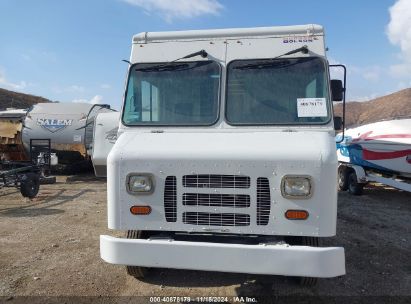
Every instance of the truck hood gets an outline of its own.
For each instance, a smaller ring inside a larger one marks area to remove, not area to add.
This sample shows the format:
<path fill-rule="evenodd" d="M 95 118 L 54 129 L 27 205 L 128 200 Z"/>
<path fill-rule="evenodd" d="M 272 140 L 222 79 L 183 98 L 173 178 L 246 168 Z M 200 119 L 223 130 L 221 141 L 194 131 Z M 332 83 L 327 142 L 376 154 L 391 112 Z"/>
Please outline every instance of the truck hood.
<path fill-rule="evenodd" d="M 303 161 L 324 162 L 336 162 L 334 137 L 330 136 L 328 132 L 261 132 L 231 133 L 225 132 L 217 133 L 213 132 L 207 133 L 174 133 L 170 132 L 158 133 L 133 133 L 129 132 L 121 135 L 114 147 L 114 153 L 120 153 L 124 159 L 141 160 L 186 160 L 229 161 L 233 160 L 248 161 L 285 161 L 289 160 L 293 162 Z"/>
<path fill-rule="evenodd" d="M 287 234 L 329 236 L 335 234 L 336 203 L 337 195 L 336 189 L 337 161 L 334 137 L 327 132 L 272 132 L 208 132 L 204 132 L 122 133 L 109 155 L 107 163 L 108 181 L 109 227 L 115 229 L 143 229 L 180 231 L 203 231 L 210 227 L 191 225 L 182 225 L 182 212 L 189 210 L 209 212 L 204 206 L 196 208 L 184 206 L 181 199 L 184 193 L 244 194 L 250 197 L 250 222 L 255 222 L 258 180 L 264 178 L 269 183 L 271 215 L 269 225 L 252 227 L 253 233 L 266 234 Z M 188 175 L 247 176 L 251 182 L 249 189 L 226 189 L 206 187 L 192 188 L 183 185 L 183 178 Z M 283 197 L 281 191 L 281 180 L 286 175 L 310 175 L 313 183 L 313 195 L 307 199 L 291 199 Z M 147 173 L 152 175 L 155 187 L 153 194 L 139 195 L 127 193 L 127 176 L 133 173 Z M 165 184 L 168 177 L 176 178 L 175 189 L 177 196 L 177 223 L 165 222 Z M 149 204 L 153 210 L 149 217 L 139 218 L 138 224 L 130 213 L 130 207 L 134 204 Z M 307 221 L 291 221 L 284 219 L 284 213 L 290 209 L 304 209 L 311 213 Z M 231 227 L 227 230 L 231 233 L 250 233 L 250 226 L 245 227 Z M 212 207 L 212 212 L 237 212 L 239 209 L 219 208 Z M 139 227 L 130 227 L 130 223 L 133 223 Z"/>

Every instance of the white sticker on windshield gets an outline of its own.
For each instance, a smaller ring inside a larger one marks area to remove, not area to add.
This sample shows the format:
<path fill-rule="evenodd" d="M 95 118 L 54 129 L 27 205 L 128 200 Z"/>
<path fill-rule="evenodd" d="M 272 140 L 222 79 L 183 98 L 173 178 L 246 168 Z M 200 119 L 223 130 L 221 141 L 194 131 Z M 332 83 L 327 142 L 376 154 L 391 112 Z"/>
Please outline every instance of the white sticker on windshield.
<path fill-rule="evenodd" d="M 297 101 L 297 105 L 298 117 L 326 117 L 328 116 L 327 111 L 326 99 L 324 98 L 298 98 Z"/>

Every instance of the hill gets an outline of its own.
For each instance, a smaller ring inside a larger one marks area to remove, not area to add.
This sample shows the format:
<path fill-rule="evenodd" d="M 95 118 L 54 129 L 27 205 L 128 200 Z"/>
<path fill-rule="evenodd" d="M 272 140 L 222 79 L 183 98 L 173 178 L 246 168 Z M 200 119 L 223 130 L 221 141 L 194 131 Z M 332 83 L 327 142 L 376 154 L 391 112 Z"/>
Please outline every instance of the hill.
<path fill-rule="evenodd" d="M 406 116 L 411 117 L 411 87 L 400 91 L 365 102 L 346 102 L 346 127 L 351 127 L 393 118 L 403 117 Z M 336 116 L 342 116 L 342 104 L 336 104 L 334 107 L 334 112 Z"/>
<path fill-rule="evenodd" d="M 45 98 L 37 96 L 26 94 L 11 91 L 0 88 L 0 111 L 9 108 L 21 108 L 23 109 L 28 108 L 35 104 L 40 103 L 46 103 L 51 101 Z"/>

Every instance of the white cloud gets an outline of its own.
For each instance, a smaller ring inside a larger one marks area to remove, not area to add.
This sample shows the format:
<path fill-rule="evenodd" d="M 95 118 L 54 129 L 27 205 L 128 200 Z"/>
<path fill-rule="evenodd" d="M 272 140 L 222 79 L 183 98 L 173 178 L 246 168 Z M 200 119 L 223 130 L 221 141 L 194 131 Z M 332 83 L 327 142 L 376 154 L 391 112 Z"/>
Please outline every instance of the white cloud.
<path fill-rule="evenodd" d="M 103 96 L 99 95 L 95 95 L 95 96 L 90 99 L 91 100 L 85 99 L 75 99 L 71 101 L 74 103 L 83 103 L 98 104 L 102 104 L 103 98 Z"/>
<path fill-rule="evenodd" d="M 363 102 L 371 100 L 381 96 L 380 94 L 374 94 L 376 93 L 366 96 L 355 96 L 350 99 L 350 100 L 359 102 Z"/>
<path fill-rule="evenodd" d="M 102 104 L 103 97 L 101 95 L 97 95 L 93 97 L 90 101 L 91 104 Z"/>
<path fill-rule="evenodd" d="M 102 84 L 99 86 L 103 89 L 111 89 L 111 85 L 107 84 Z"/>
<path fill-rule="evenodd" d="M 82 86 L 78 85 L 74 85 L 76 84 L 65 87 L 58 86 L 52 88 L 53 91 L 58 94 L 75 93 L 82 93 L 86 91 L 86 89 Z"/>
<path fill-rule="evenodd" d="M 172 22 L 173 19 L 187 19 L 197 17 L 203 15 L 218 15 L 224 7 L 218 0 L 122 0 L 129 4 L 143 8 L 147 14 L 155 13 L 160 15 L 164 19 L 168 22 Z"/>
<path fill-rule="evenodd" d="M 393 76 L 400 77 L 405 77 L 410 74 L 411 70 L 411 1 L 407 0 L 398 0 L 393 6 L 389 8 L 390 17 L 390 21 L 387 27 L 386 32 L 389 40 L 392 44 L 400 47 L 401 55 L 402 63 L 391 66 L 390 71 Z"/>
<path fill-rule="evenodd" d="M 406 89 L 411 87 L 411 81 L 400 81 L 397 86 L 397 89 L 400 90 Z"/>
<path fill-rule="evenodd" d="M 353 75 L 359 76 L 365 80 L 372 82 L 376 82 L 380 80 L 380 76 L 384 69 L 380 66 L 376 65 L 363 67 L 345 64 L 347 71 L 347 75 L 355 76 Z M 331 79 L 341 79 L 342 81 L 343 75 L 343 68 L 330 68 Z M 340 64 L 342 63 L 331 57 L 328 58 L 330 65 Z"/>
<path fill-rule="evenodd" d="M 342 68 L 336 67 L 331 67 L 330 70 L 330 75 L 331 79 L 338 79 L 342 80 L 344 75 L 344 72 Z M 332 57 L 329 57 L 328 60 L 330 65 L 335 65 L 342 64 L 342 63 Z"/>
<path fill-rule="evenodd" d="M 40 54 L 40 55 L 43 59 L 49 61 L 47 62 L 56 63 L 58 61 L 57 56 L 54 52 L 50 51 L 42 51 Z"/>
<path fill-rule="evenodd" d="M 65 89 L 69 92 L 84 92 L 85 88 L 81 86 L 77 85 L 72 85 L 67 88 Z"/>
<path fill-rule="evenodd" d="M 88 103 L 90 102 L 86 99 L 75 99 L 71 101 L 73 102 L 71 103 Z"/>
<path fill-rule="evenodd" d="M 0 86 L 1 86 L 7 89 L 16 90 L 22 90 L 27 87 L 27 83 L 25 81 L 21 81 L 18 83 L 14 83 L 7 80 L 5 71 L 1 69 L 0 70 Z"/>
<path fill-rule="evenodd" d="M 25 61 L 31 61 L 32 59 L 30 55 L 26 54 L 21 54 L 21 59 Z"/>
<path fill-rule="evenodd" d="M 390 67 L 390 74 L 394 77 L 398 78 L 402 78 L 409 77 L 411 74 L 411 62 L 404 61 L 403 63 L 392 65 Z"/>
<path fill-rule="evenodd" d="M 372 67 L 367 67 L 362 69 L 361 72 L 360 71 L 362 77 L 366 80 L 373 82 L 377 82 L 380 78 L 381 71 L 381 67 L 377 66 L 370 66 Z"/>

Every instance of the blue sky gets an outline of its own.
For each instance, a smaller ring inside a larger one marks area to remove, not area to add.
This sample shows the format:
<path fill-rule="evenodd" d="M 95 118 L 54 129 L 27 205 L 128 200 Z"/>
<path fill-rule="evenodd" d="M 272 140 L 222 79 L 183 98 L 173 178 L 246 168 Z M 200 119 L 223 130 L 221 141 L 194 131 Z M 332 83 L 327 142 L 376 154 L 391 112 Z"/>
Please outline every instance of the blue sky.
<path fill-rule="evenodd" d="M 283 25 L 315 23 L 325 26 L 329 61 L 347 64 L 348 70 L 348 99 L 361 101 L 396 91 L 411 86 L 411 0 L 347 0 L 343 1 L 317 0 L 296 0 L 292 1 L 262 0 L 73 0 L 0 0 L 0 87 L 7 89 L 43 96 L 50 99 L 64 102 L 81 101 L 107 103 L 120 109 L 127 67 L 121 60 L 129 58 L 132 35 L 144 31 L 154 31 Z"/>

